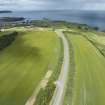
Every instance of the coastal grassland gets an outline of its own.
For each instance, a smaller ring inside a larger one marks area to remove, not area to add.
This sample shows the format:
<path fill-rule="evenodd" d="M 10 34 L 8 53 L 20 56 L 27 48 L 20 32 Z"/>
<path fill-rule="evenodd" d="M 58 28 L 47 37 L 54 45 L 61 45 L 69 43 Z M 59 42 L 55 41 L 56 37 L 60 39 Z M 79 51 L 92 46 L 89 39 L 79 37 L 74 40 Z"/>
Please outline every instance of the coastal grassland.
<path fill-rule="evenodd" d="M 105 71 L 105 59 L 101 54 L 87 39 L 82 36 L 78 35 L 68 34 L 68 36 L 70 39 L 73 46 L 75 58 L 75 68 L 76 70 L 74 84 L 73 90 L 72 103 L 71 105 L 105 105 L 105 75 L 104 77 Z"/>
<path fill-rule="evenodd" d="M 14 42 L 8 47 L 2 51 L 0 51 L 0 105 L 25 105 L 26 102 L 33 93 L 33 92 L 35 89 L 35 88 L 39 83 L 42 78 L 43 80 L 43 78 L 48 70 L 54 70 L 49 68 L 54 67 L 52 66 L 56 65 L 57 61 L 56 60 L 59 54 L 59 47 L 60 45 L 59 40 L 55 33 L 51 31 L 27 31 L 19 34 Z"/>
<path fill-rule="evenodd" d="M 82 33 L 86 36 L 87 36 L 88 39 L 94 42 L 95 42 L 105 45 L 105 33 L 101 33 L 101 35 L 98 31 L 97 33 L 91 32 L 85 32 L 87 33 Z"/>

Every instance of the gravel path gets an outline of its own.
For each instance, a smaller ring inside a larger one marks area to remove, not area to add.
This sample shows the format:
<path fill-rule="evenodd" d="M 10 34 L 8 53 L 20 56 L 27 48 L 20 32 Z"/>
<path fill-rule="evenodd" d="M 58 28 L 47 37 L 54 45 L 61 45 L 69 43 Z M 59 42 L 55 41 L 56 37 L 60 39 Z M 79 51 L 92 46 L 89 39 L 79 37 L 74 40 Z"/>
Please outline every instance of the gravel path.
<path fill-rule="evenodd" d="M 62 105 L 65 93 L 65 90 L 68 76 L 69 66 L 69 47 L 68 42 L 65 36 L 62 31 L 64 31 L 60 29 L 55 31 L 60 38 L 62 39 L 64 47 L 64 58 L 62 66 L 60 75 L 58 81 L 56 83 L 56 88 L 52 99 L 50 105 Z"/>

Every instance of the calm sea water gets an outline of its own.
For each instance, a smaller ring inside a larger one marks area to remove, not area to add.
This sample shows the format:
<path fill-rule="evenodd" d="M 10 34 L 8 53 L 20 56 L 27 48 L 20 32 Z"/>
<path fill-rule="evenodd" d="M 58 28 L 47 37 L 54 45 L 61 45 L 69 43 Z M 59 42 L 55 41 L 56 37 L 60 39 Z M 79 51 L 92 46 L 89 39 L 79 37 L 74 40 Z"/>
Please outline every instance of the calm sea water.
<path fill-rule="evenodd" d="M 53 10 L 55 11 L 16 11 L 12 13 L 6 13 L 0 14 L 0 17 L 9 17 L 7 16 L 12 17 L 24 17 L 28 19 L 33 19 L 31 20 L 35 19 L 39 19 L 37 20 L 44 18 L 48 18 L 52 20 L 66 20 L 66 21 L 78 23 L 85 24 L 92 26 L 96 26 L 100 28 L 101 30 L 105 30 L 105 11 L 79 11 L 63 10 L 57 11 Z"/>

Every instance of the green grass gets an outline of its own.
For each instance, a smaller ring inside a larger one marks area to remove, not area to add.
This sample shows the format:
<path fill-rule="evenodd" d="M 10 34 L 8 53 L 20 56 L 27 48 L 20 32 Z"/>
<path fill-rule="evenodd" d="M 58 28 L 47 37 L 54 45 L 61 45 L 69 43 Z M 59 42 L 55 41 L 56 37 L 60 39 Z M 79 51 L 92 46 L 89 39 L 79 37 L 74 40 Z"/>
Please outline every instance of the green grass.
<path fill-rule="evenodd" d="M 105 35 L 103 34 L 102 36 L 102 32 L 100 36 L 100 33 L 86 32 L 88 33 L 83 33 L 83 35 L 87 36 L 88 39 L 94 42 L 99 43 L 105 45 Z"/>
<path fill-rule="evenodd" d="M 87 32 L 89 33 L 84 33 L 85 38 L 90 41 L 93 45 L 94 46 L 96 47 L 103 56 L 104 58 L 105 56 L 105 38 L 104 34 L 97 32 L 99 33 Z"/>
<path fill-rule="evenodd" d="M 17 39 L 7 48 L 0 52 L 0 105 L 24 105 L 27 100 L 32 94 L 35 88 L 38 84 L 39 82 L 44 76 L 51 66 L 52 67 L 57 62 L 56 59 L 58 55 L 59 43 L 58 39 L 55 33 L 54 32 L 46 31 L 29 31 L 31 32 L 26 32 L 18 35 Z"/>
<path fill-rule="evenodd" d="M 74 49 L 76 70 L 75 79 L 75 81 L 73 91 L 73 96 L 72 105 L 105 105 L 105 59 L 97 49 L 86 39 L 82 36 L 78 35 L 74 35 L 68 34 L 68 36 L 70 39 L 72 43 Z"/>
<path fill-rule="evenodd" d="M 13 32 L 14 31 L 10 32 L 12 31 L 3 31 L 5 32 L 0 32 L 0 37 L 6 34 L 6 35 Z"/>

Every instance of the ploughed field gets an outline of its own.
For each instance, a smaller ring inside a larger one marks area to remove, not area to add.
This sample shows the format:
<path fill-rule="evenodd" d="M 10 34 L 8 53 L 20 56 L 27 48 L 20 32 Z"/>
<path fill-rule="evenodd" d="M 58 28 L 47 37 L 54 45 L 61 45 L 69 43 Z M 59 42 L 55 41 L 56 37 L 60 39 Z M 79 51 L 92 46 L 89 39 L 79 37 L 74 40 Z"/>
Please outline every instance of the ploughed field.
<path fill-rule="evenodd" d="M 35 89 L 38 85 L 39 83 L 44 77 L 48 70 L 53 71 L 53 69 L 57 62 L 59 53 L 60 44 L 58 38 L 54 32 L 50 31 L 25 31 L 23 32 L 19 32 L 19 34 L 13 42 L 13 43 L 1 51 L 0 52 L 0 105 L 25 105 L 25 104 L 29 98 L 30 97 L 31 97 Z"/>
<path fill-rule="evenodd" d="M 99 46 L 98 48 L 96 43 L 101 44 L 103 43 L 104 45 L 105 38 L 104 36 L 100 36 L 95 34 L 94 32 L 94 34 L 90 32 L 85 33 L 87 32 L 81 34 L 79 33 L 74 34 L 72 33 L 67 33 L 67 37 L 72 44 L 74 52 L 75 68 L 74 85 L 73 84 L 72 95 L 72 105 L 105 105 L 105 59 L 101 52 L 102 50 Z M 85 35 L 82 35 L 83 34 Z"/>

